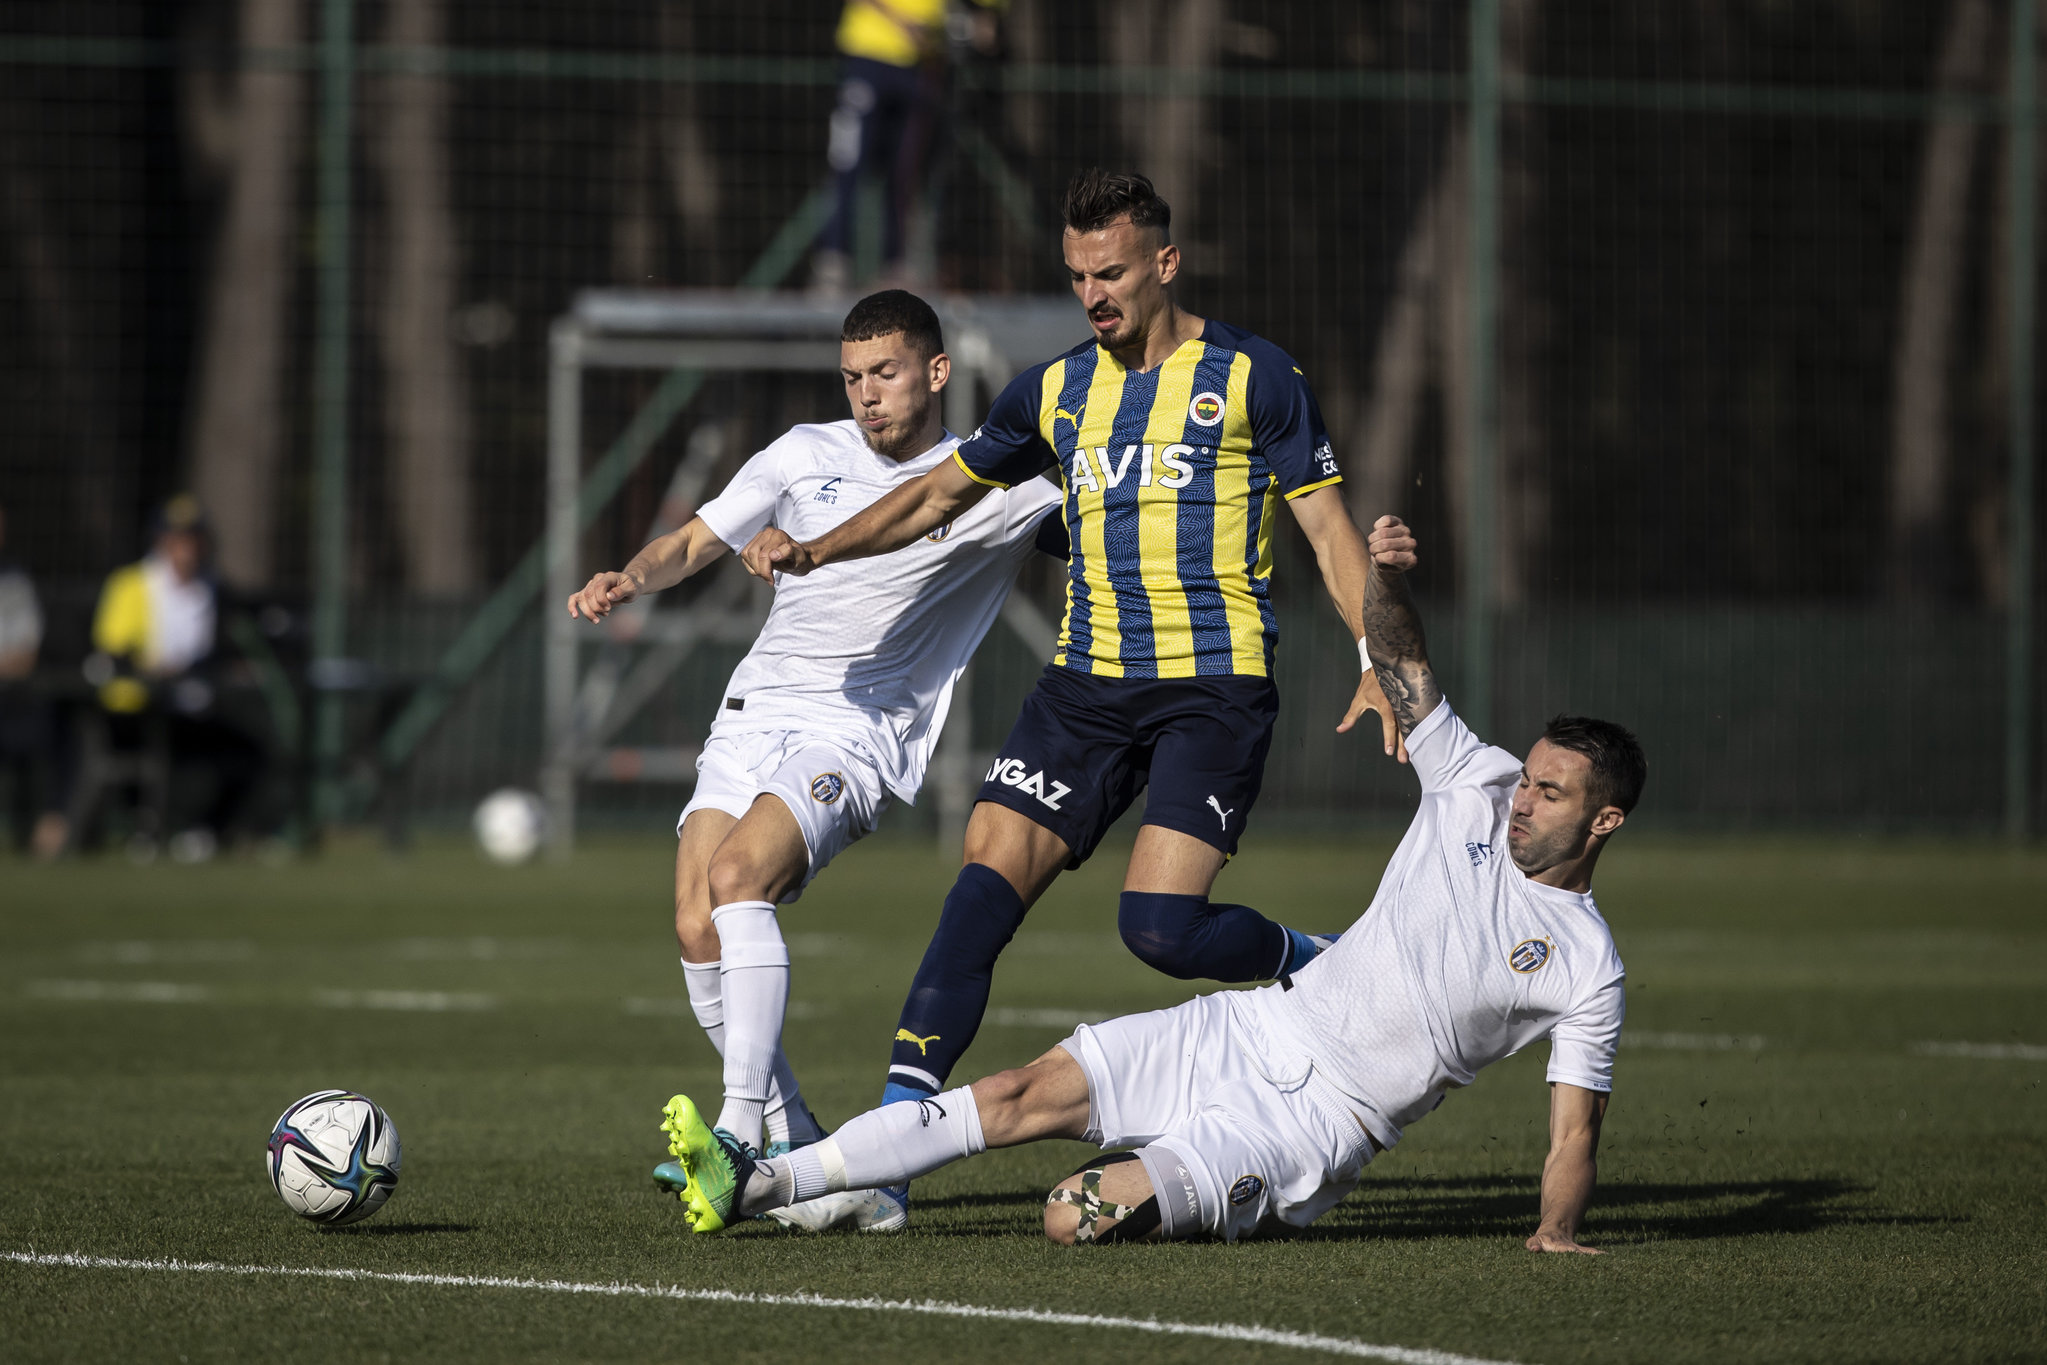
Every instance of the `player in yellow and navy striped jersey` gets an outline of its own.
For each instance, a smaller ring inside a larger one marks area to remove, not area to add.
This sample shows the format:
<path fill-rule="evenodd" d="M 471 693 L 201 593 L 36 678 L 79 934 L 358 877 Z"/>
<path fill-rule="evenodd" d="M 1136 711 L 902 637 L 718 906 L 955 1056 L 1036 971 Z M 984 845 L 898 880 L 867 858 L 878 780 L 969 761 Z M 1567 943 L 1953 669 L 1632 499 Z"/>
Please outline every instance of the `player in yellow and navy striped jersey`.
<path fill-rule="evenodd" d="M 1181 344 L 1154 370 L 1131 369 L 1093 340 L 1026 372 L 1004 390 L 979 431 L 953 457 L 972 480 L 1002 489 L 1051 469 L 1066 485 L 1065 519 L 1071 544 L 1068 607 L 1054 664 L 1103 677 L 1269 676 L 1277 632 L 1268 597 L 1277 504 L 1341 482 L 1333 453 L 1307 382 L 1285 352 L 1241 329 L 1208 320 L 1197 338 Z"/>
<path fill-rule="evenodd" d="M 1075 178 L 1065 201 L 1065 264 L 1095 337 L 1012 380 L 955 456 L 817 540 L 801 544 L 771 527 L 744 552 L 750 568 L 765 577 L 901 548 L 944 525 L 986 492 L 1044 474 L 1062 481 L 1071 563 L 1060 644 L 988 774 L 967 829 L 964 863 L 900 1018 L 886 1099 L 935 1094 L 979 1027 L 995 960 L 1032 904 L 1064 867 L 1077 866 L 1141 793 L 1146 802 L 1118 913 L 1122 939 L 1141 959 L 1176 977 L 1242 981 L 1286 976 L 1313 957 L 1323 943 L 1244 907 L 1209 902 L 1210 885 L 1236 846 L 1259 790 L 1278 705 L 1272 663 L 1277 631 L 1268 596 L 1279 504 L 1284 501 L 1309 539 L 1338 612 L 1358 640 L 1369 556 L 1341 495 L 1339 469 L 1306 379 L 1283 351 L 1251 333 L 1180 310 L 1169 291 L 1180 265 L 1167 207 L 1144 177 L 1088 171 Z M 1340 730 L 1349 731 L 1366 708 L 1378 711 L 1389 755 L 1398 748 L 1388 709 L 1367 664 Z"/>

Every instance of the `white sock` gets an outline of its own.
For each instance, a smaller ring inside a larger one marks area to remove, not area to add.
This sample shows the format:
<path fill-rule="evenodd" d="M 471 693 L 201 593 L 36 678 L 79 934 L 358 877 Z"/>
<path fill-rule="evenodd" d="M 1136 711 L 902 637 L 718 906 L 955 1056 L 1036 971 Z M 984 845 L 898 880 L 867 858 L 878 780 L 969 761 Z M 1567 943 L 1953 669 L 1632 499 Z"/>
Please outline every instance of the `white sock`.
<path fill-rule="evenodd" d="M 773 1080 L 789 986 L 789 955 L 771 902 L 745 900 L 716 907 L 711 915 L 721 941 L 721 990 L 724 1019 L 724 1102 L 716 1125 L 751 1146 L 761 1143 L 764 1114 Z"/>
<path fill-rule="evenodd" d="M 723 1024 L 724 1018 L 721 978 L 721 964 L 717 961 L 694 963 L 681 958 L 689 1002 L 696 1018 L 721 1060 L 724 1054 Z"/>
<path fill-rule="evenodd" d="M 765 1134 L 768 1142 L 805 1143 L 816 1141 L 823 1130 L 807 1107 L 785 1053 L 777 1047 L 765 1111 Z M 694 963 L 681 958 L 691 1009 L 721 1060 L 725 1054 L 721 962 Z"/>
<path fill-rule="evenodd" d="M 972 1089 L 962 1086 L 922 1101 L 902 1101 L 872 1110 L 849 1121 L 828 1138 L 794 1152 L 774 1163 L 783 1179 L 763 1180 L 759 1198 L 779 1198 L 779 1204 L 760 1204 L 763 1209 L 843 1190 L 899 1186 L 955 1161 L 987 1150 Z M 750 1181 L 746 1203 L 751 1211 L 757 1198 Z"/>

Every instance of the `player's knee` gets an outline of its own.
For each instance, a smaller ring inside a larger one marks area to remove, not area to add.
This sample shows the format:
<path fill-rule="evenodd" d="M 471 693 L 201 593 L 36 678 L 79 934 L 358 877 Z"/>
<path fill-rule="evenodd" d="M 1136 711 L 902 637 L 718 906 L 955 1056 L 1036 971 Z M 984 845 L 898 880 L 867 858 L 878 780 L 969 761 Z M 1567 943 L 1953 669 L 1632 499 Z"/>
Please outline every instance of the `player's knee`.
<path fill-rule="evenodd" d="M 1118 925 L 1123 942 L 1139 960 L 1164 974 L 1180 979 L 1197 979 L 1210 975 L 1199 958 L 1199 923 L 1207 904 L 1205 897 L 1126 891 L 1120 899 Z"/>
<path fill-rule="evenodd" d="M 721 848 L 713 858 L 707 873 L 707 883 L 713 905 L 726 905 L 741 901 L 770 899 L 772 870 L 762 866 L 759 860 L 746 851 Z"/>
<path fill-rule="evenodd" d="M 1048 1196 L 1044 1209 L 1044 1231 L 1048 1239 L 1060 1245 L 1071 1246 L 1076 1244 L 1081 1215 L 1079 1208 L 1070 1203 L 1062 1202 L 1059 1197 L 1061 1191 L 1078 1190 L 1078 1178 L 1072 1178 L 1056 1187 Z"/>

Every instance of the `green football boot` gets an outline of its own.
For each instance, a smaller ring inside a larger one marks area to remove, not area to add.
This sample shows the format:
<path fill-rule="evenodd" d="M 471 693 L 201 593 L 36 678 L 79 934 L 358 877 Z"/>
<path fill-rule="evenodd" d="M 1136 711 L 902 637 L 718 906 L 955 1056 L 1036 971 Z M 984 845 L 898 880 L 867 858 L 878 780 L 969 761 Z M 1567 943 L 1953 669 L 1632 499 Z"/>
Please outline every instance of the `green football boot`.
<path fill-rule="evenodd" d="M 692 1101 L 685 1095 L 675 1095 L 664 1107 L 660 1128 L 668 1136 L 670 1151 L 682 1168 L 686 1180 L 680 1194 L 686 1220 L 698 1235 L 721 1233 L 733 1220 L 742 1194 L 756 1163 L 752 1154 L 738 1139 L 708 1126 Z"/>

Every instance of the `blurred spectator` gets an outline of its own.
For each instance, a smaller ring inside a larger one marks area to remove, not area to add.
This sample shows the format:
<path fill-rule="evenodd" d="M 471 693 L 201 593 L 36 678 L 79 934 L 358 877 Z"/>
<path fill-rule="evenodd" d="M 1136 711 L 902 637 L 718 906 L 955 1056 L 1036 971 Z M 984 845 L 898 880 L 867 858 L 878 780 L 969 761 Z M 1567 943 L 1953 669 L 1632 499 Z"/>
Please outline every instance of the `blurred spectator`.
<path fill-rule="evenodd" d="M 208 569 L 210 532 L 197 500 L 182 494 L 170 500 L 158 515 L 153 551 L 141 561 L 116 570 L 104 583 L 93 623 L 94 656 L 88 662 L 88 679 L 96 683 L 115 746 L 133 748 L 145 743 L 144 720 L 161 720 L 173 764 L 209 770 L 213 790 L 198 823 L 172 837 L 169 851 L 180 861 L 206 861 L 220 848 L 263 770 L 263 753 L 255 741 L 217 714 L 210 666 L 214 663 L 219 595 Z"/>
<path fill-rule="evenodd" d="M 45 625 L 38 597 L 27 571 L 5 559 L 5 514 L 0 508 L 0 768 L 11 776 L 11 815 L 16 846 L 29 846 L 39 858 L 54 857 L 64 849 L 69 828 L 63 812 L 65 747 L 61 744 L 60 718 L 53 702 L 30 686 L 42 643 Z"/>
<path fill-rule="evenodd" d="M 813 264 L 813 287 L 823 292 L 840 293 L 854 285 L 852 255 L 861 181 L 878 178 L 882 193 L 881 279 L 888 283 L 911 284 L 904 266 L 905 224 L 917 200 L 940 128 L 944 100 L 948 43 L 948 0 L 847 0 L 837 31 L 836 45 L 842 59 L 841 87 L 829 127 L 828 161 L 835 177 L 833 211 L 823 230 Z M 972 9 L 961 9 L 961 37 L 979 52 L 992 52 L 996 42 L 995 14 L 1007 0 L 973 0 Z"/>

